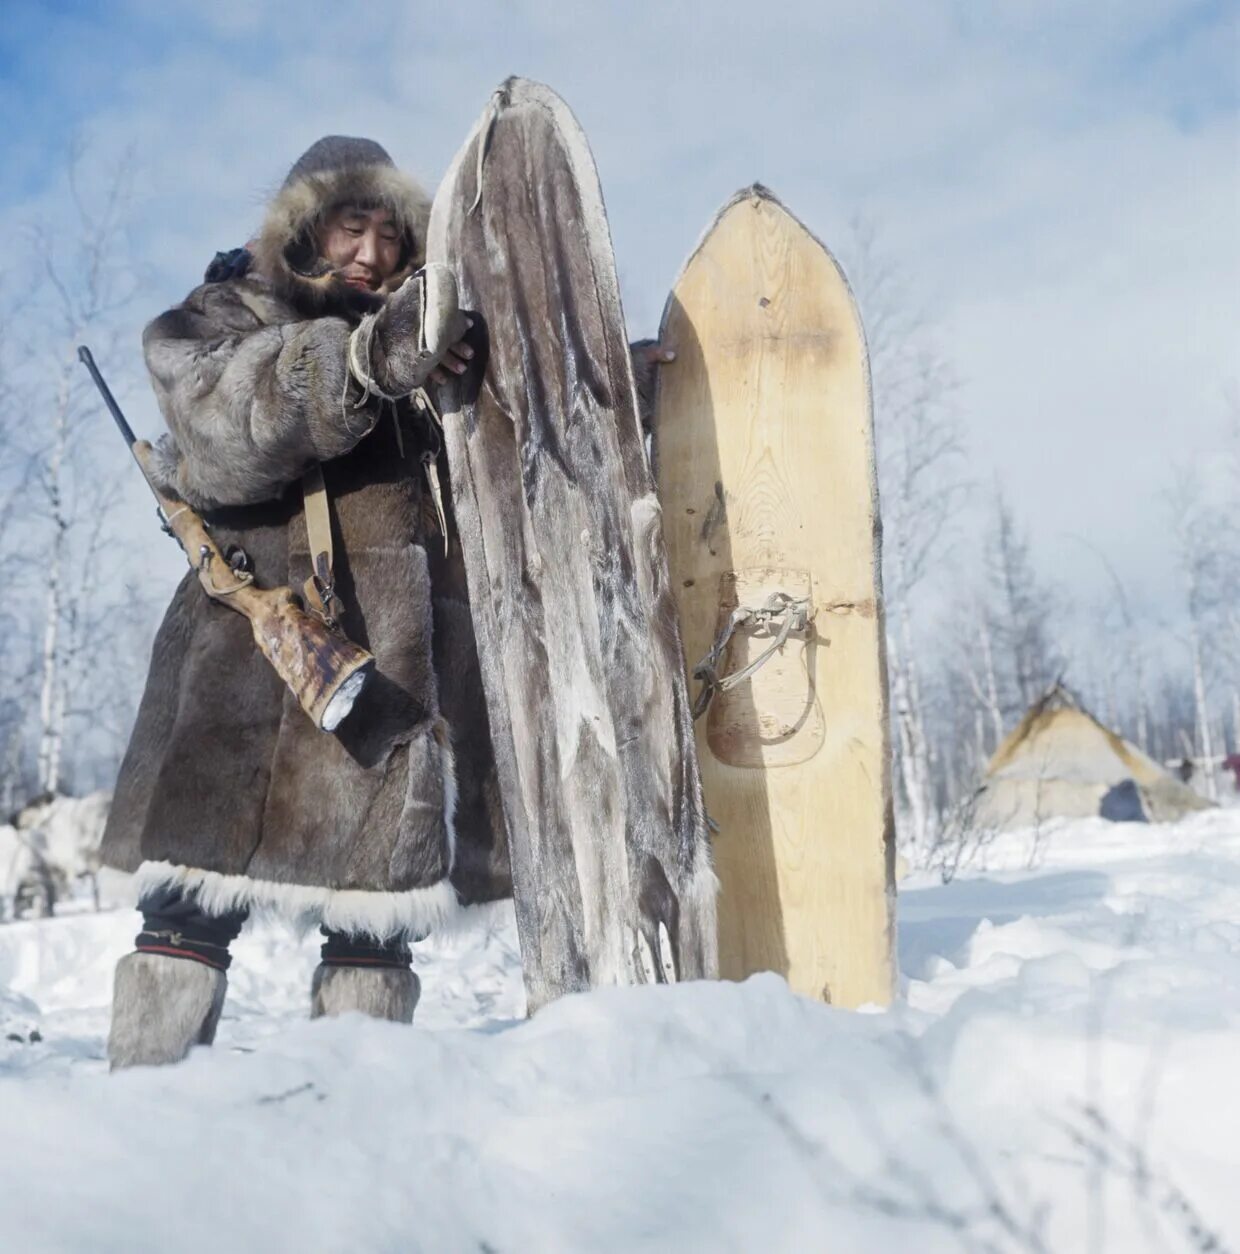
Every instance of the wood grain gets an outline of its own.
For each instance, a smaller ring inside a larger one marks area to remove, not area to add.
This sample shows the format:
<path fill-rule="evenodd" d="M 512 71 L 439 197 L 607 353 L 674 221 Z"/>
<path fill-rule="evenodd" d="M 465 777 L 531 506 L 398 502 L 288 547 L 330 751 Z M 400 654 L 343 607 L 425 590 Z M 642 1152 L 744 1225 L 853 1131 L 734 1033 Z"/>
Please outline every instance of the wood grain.
<path fill-rule="evenodd" d="M 718 825 L 714 854 L 721 885 L 719 932 L 721 974 L 737 980 L 759 970 L 778 970 L 800 992 L 842 1006 L 889 1002 L 893 988 L 893 855 L 878 519 L 867 354 L 849 287 L 831 255 L 763 188 L 742 192 L 723 210 L 676 282 L 665 312 L 660 341 L 678 355 L 660 374 L 655 423 L 656 467 L 672 578 L 689 663 L 705 655 L 736 602 L 755 604 L 775 588 L 812 600 L 812 631 L 790 639 L 772 662 L 722 698 L 695 726 L 708 813 Z M 737 670 L 770 644 L 769 634 L 734 640 L 726 669 Z"/>

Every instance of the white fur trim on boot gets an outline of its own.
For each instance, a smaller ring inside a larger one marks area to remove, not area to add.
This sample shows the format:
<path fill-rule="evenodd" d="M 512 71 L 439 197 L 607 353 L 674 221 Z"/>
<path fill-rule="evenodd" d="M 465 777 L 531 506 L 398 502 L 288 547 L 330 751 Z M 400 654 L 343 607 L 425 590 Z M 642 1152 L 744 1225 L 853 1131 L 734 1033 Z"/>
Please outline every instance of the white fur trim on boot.
<path fill-rule="evenodd" d="M 120 959 L 116 967 L 108 1055 L 112 1070 L 139 1065 L 161 1065 L 182 1061 L 195 1044 L 212 1043 L 225 999 L 227 980 L 225 972 L 197 961 L 156 954 L 133 952 Z"/>
<path fill-rule="evenodd" d="M 318 966 L 313 976 L 311 1018 L 334 1016 L 354 1011 L 376 1018 L 408 1024 L 412 1022 L 415 1008 L 420 996 L 420 982 L 416 974 L 407 968 L 357 966 L 323 963 Z"/>

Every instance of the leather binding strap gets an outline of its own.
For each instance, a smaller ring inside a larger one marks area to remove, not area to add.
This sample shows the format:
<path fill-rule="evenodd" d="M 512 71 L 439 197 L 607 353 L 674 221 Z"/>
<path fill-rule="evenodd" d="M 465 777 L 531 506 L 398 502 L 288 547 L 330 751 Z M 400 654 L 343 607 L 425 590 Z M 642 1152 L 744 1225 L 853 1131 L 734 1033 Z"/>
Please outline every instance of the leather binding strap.
<path fill-rule="evenodd" d="M 343 605 L 335 592 L 333 569 L 334 554 L 332 536 L 330 505 L 321 464 L 315 463 L 303 476 L 302 482 L 306 523 L 311 556 L 312 573 L 303 586 L 307 606 L 330 627 L 336 627 Z"/>

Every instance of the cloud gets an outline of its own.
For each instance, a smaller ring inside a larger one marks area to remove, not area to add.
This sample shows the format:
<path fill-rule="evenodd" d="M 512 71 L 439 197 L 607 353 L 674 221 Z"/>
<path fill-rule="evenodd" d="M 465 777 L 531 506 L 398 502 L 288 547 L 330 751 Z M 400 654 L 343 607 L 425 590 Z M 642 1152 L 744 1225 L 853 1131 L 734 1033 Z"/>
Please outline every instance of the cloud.
<path fill-rule="evenodd" d="M 1226 4 L 1152 0 L 1082 5 L 1073 0 L 1033 0 L 980 7 L 948 1 L 898 6 L 809 2 L 755 5 L 749 0 L 588 5 L 480 0 L 468 6 L 435 3 L 173 4 L 134 0 L 86 18 L 35 20 L 35 7 L 20 3 L 20 87 L 30 118 L 0 193 L 0 228 L 29 213 L 56 214 L 59 192 L 31 154 L 54 152 L 74 126 L 86 127 L 101 154 L 136 145 L 145 166 L 138 250 L 151 275 L 145 313 L 179 299 L 215 250 L 242 242 L 258 222 L 262 200 L 303 147 L 327 131 L 374 135 L 408 168 L 434 184 L 496 83 L 514 71 L 551 82 L 580 116 L 600 166 L 632 330 L 651 332 L 679 265 L 712 213 L 737 187 L 761 177 L 828 243 L 846 241 L 848 220 L 860 211 L 876 218 L 938 326 L 940 343 L 965 383 L 959 399 L 982 483 L 996 470 L 1032 526 L 1038 559 L 1085 596 L 1098 583 L 1096 563 L 1064 535 L 1089 535 L 1152 603 L 1175 594 L 1158 499 L 1171 461 L 1209 455 L 1222 385 L 1235 374 L 1235 329 L 1240 323 L 1240 245 L 1234 228 L 1240 182 L 1236 143 L 1235 10 Z"/>

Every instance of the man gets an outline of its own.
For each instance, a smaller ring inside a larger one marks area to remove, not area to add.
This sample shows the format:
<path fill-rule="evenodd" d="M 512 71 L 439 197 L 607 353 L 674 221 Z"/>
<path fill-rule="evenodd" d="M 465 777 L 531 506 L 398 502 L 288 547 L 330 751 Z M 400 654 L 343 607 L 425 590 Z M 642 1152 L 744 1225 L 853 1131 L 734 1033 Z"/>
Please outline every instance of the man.
<path fill-rule="evenodd" d="M 146 328 L 143 350 L 169 433 L 160 468 L 165 484 L 205 515 L 223 549 L 242 553 L 260 586 L 302 588 L 312 571 L 303 477 L 322 471 L 335 558 L 323 605 L 350 638 L 376 655 L 376 673 L 335 733 L 316 730 L 253 644 L 247 620 L 206 595 L 192 574 L 180 584 L 155 641 L 147 684 L 102 845 L 105 862 L 136 874 L 144 929 L 117 968 L 109 1052 L 113 1066 L 174 1061 L 213 1037 L 223 1002 L 230 945 L 252 909 L 266 909 L 327 934 L 311 995 L 315 1016 L 351 1009 L 408 1023 L 420 992 L 407 943 L 442 921 L 458 903 L 451 879 L 457 831 L 468 837 L 455 861 L 458 885 L 469 900 L 511 891 L 459 552 L 445 535 L 439 435 L 432 412 L 408 399 L 428 380 L 465 370 L 472 354 L 446 270 L 407 281 L 423 260 L 428 199 L 371 141 L 331 137 L 316 142 L 296 164 L 270 206 L 254 249 L 218 259 L 205 284 Z M 426 343 L 432 318 L 440 344 Z"/>
<path fill-rule="evenodd" d="M 147 684 L 102 843 L 106 863 L 136 874 L 144 929 L 117 968 L 109 1051 L 112 1067 L 175 1061 L 214 1036 L 226 989 L 229 949 L 252 909 L 264 909 L 326 934 L 310 997 L 314 1016 L 352 1010 L 409 1023 L 420 992 L 407 945 L 465 902 L 510 895 L 511 877 L 461 558 L 450 516 L 447 468 L 433 407 L 412 401 L 423 385 L 469 369 L 473 355 L 447 270 L 422 271 L 428 199 L 372 141 L 331 136 L 315 143 L 292 167 L 252 247 L 217 257 L 204 284 L 146 328 L 143 349 L 169 433 L 160 468 L 165 485 L 205 516 L 223 550 L 241 553 L 260 586 L 303 588 L 329 524 L 334 559 L 327 579 L 311 583 L 319 608 L 376 657 L 376 672 L 336 732 L 317 731 L 253 644 L 248 622 L 205 594 L 193 573 L 182 580 L 155 641 Z M 640 392 L 648 397 L 655 365 L 672 358 L 648 341 L 634 350 Z"/>

